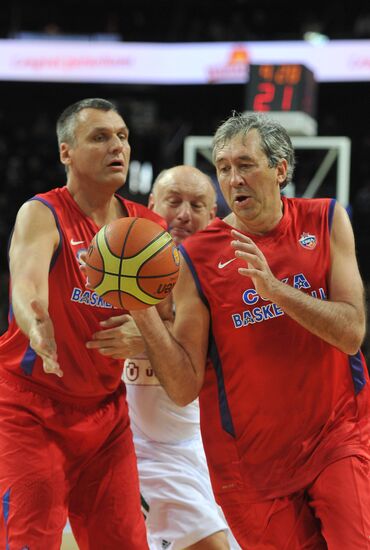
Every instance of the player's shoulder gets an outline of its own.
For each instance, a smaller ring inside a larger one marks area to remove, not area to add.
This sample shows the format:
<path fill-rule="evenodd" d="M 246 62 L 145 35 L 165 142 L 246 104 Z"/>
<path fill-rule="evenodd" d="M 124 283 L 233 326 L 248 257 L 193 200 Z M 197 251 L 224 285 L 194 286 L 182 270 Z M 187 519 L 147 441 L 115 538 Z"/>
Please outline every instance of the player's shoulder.
<path fill-rule="evenodd" d="M 148 219 L 153 221 L 159 224 L 165 229 L 167 229 L 167 222 L 158 214 L 149 209 L 148 207 L 140 203 L 121 197 L 119 197 L 123 203 L 129 216 L 132 217 L 140 217 Z"/>
<path fill-rule="evenodd" d="M 209 240 L 213 242 L 214 238 L 218 236 L 223 237 L 227 232 L 227 225 L 219 218 L 215 218 L 203 229 L 198 231 L 184 240 L 182 244 L 185 244 L 187 247 L 191 246 L 195 243 L 204 243 Z"/>
<path fill-rule="evenodd" d="M 282 197 L 283 203 L 291 208 L 296 208 L 301 210 L 320 209 L 329 207 L 331 203 L 335 203 L 337 200 L 330 198 L 310 198 L 296 197 L 290 198 L 286 197 Z"/>
<path fill-rule="evenodd" d="M 51 190 L 46 192 L 36 194 L 30 197 L 24 202 L 23 202 L 19 208 L 19 212 L 21 212 L 21 213 L 25 211 L 27 212 L 31 210 L 32 211 L 35 209 L 39 209 L 42 204 L 42 203 L 47 202 L 48 198 L 52 196 L 53 195 Z"/>
<path fill-rule="evenodd" d="M 59 187 L 53 188 L 47 191 L 35 194 L 34 196 L 29 199 L 29 201 L 36 200 L 38 200 L 42 202 L 45 201 L 49 201 L 56 200 L 60 199 L 65 196 L 69 193 L 66 186 L 61 186 L 63 187 Z"/>
<path fill-rule="evenodd" d="M 55 204 L 58 200 L 58 195 L 62 194 L 61 192 L 62 188 L 56 188 L 45 192 L 36 194 L 27 199 L 20 207 L 18 213 L 18 217 L 25 214 L 27 215 L 31 214 L 40 215 L 50 210 L 50 206 Z"/>
<path fill-rule="evenodd" d="M 218 254 L 220 250 L 225 244 L 231 240 L 230 233 L 232 229 L 219 218 L 215 218 L 207 227 L 186 238 L 180 245 L 179 249 L 185 257 L 191 257 L 195 262 L 197 258 L 206 258 L 211 262 L 211 258 Z"/>
<path fill-rule="evenodd" d="M 299 218 L 315 215 L 319 217 L 327 215 L 332 216 L 337 202 L 334 198 L 291 198 L 283 197 L 284 210 L 286 208 L 291 216 L 298 216 Z"/>
<path fill-rule="evenodd" d="M 28 208 L 35 213 L 40 212 L 46 216 L 54 219 L 58 223 L 66 217 L 73 217 L 74 219 L 83 215 L 77 204 L 74 200 L 67 187 L 68 186 L 64 186 L 53 188 L 45 192 L 39 193 L 35 195 L 26 201 L 23 206 L 24 207 Z"/>

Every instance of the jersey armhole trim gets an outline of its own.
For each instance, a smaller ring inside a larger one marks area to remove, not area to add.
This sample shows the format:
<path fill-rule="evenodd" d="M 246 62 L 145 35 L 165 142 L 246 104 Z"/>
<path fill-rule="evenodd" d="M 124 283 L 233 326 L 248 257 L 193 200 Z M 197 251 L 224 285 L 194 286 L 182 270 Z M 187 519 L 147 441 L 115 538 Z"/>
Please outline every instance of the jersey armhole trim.
<path fill-rule="evenodd" d="M 49 208 L 53 215 L 55 220 L 56 225 L 59 235 L 59 243 L 57 248 L 53 254 L 50 264 L 49 272 L 51 271 L 61 251 L 63 242 L 63 237 L 59 222 L 58 217 L 54 208 L 49 202 L 44 199 L 36 196 L 31 198 L 28 202 L 34 200 L 36 200 L 44 204 L 45 206 Z"/>
<path fill-rule="evenodd" d="M 196 286 L 200 297 L 206 307 L 210 310 L 208 301 L 203 292 L 202 289 L 198 275 L 191 259 L 182 244 L 180 244 L 178 248 L 186 262 L 187 262 L 189 268 L 191 272 Z"/>
<path fill-rule="evenodd" d="M 333 220 L 335 206 L 337 201 L 335 200 L 337 199 L 331 199 L 330 201 L 328 213 L 328 219 L 329 233 L 331 232 Z"/>

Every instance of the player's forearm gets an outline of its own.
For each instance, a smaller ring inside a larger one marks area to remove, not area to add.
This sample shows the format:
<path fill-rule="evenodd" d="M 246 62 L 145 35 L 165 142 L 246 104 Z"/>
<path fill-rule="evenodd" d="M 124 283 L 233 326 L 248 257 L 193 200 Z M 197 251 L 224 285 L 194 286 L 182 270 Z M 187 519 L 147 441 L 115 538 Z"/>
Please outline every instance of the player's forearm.
<path fill-rule="evenodd" d="M 48 304 L 48 300 L 45 292 L 41 292 L 36 286 L 35 284 L 28 280 L 18 280 L 12 284 L 12 293 L 11 295 L 13 312 L 18 326 L 24 334 L 29 335 L 31 328 L 35 322 L 36 317 L 35 312 L 31 306 L 31 303 L 35 300 L 39 301 L 47 310 Z"/>
<path fill-rule="evenodd" d="M 344 352 L 350 355 L 355 354 L 361 345 L 365 334 L 365 316 L 363 308 L 360 310 L 350 303 L 322 300 L 308 295 L 303 292 L 288 285 L 280 283 L 275 290 L 274 296 L 269 298 L 274 302 L 288 315 L 309 331 Z"/>
<path fill-rule="evenodd" d="M 198 395 L 201 385 L 201 383 L 187 351 L 176 340 L 168 329 L 166 325 L 160 318 L 155 308 L 150 308 L 144 311 L 136 311 L 131 313 L 143 337 L 145 343 L 147 355 L 156 375 L 169 397 L 179 406 L 185 406 L 194 400 Z"/>

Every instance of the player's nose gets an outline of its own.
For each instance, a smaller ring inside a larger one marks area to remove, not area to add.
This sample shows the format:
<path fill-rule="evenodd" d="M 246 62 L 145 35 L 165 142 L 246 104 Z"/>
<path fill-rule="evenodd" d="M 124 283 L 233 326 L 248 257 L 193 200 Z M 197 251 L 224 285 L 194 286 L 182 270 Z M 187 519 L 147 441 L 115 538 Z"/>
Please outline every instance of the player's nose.
<path fill-rule="evenodd" d="M 116 135 L 113 135 L 110 141 L 110 150 L 114 152 L 118 151 L 122 151 L 124 144 L 120 137 Z"/>
<path fill-rule="evenodd" d="M 236 167 L 233 167 L 230 172 L 230 178 L 229 182 L 231 186 L 238 186 L 244 183 L 244 181 L 239 171 Z"/>
<path fill-rule="evenodd" d="M 177 217 L 183 220 L 187 220 L 191 218 L 191 215 L 192 211 L 190 203 L 186 201 L 184 201 L 178 206 L 177 213 Z"/>

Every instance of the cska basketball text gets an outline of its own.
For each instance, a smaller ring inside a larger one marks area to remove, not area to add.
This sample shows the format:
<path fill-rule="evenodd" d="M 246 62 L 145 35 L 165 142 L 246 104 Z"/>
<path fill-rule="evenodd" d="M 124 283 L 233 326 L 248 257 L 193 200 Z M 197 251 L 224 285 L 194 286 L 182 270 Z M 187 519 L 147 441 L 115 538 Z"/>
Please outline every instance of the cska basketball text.
<path fill-rule="evenodd" d="M 231 315 L 234 328 L 239 328 L 248 326 L 248 325 L 265 321 L 284 315 L 284 312 L 276 303 L 270 303 L 245 310 L 240 313 L 235 313 Z M 242 295 L 243 302 L 248 306 L 256 305 L 260 300 L 267 301 L 263 297 L 259 296 L 254 288 L 251 288 L 244 291 Z M 312 287 L 302 272 L 293 276 L 293 287 L 299 289 L 307 291 Z M 314 298 L 318 298 L 324 300 L 327 298 L 323 288 L 319 288 L 318 291 L 312 289 L 310 293 Z M 288 284 L 289 278 L 285 278 L 281 282 Z"/>
<path fill-rule="evenodd" d="M 71 301 L 85 304 L 90 306 L 104 308 L 113 308 L 113 306 L 109 304 L 101 297 L 95 292 L 90 290 L 82 289 L 75 286 L 72 291 L 71 297 Z"/>

